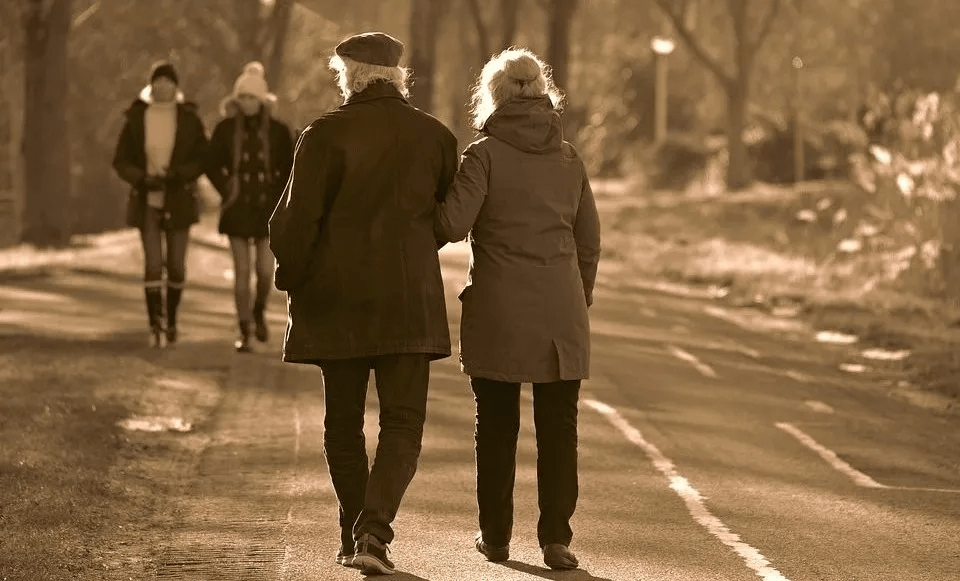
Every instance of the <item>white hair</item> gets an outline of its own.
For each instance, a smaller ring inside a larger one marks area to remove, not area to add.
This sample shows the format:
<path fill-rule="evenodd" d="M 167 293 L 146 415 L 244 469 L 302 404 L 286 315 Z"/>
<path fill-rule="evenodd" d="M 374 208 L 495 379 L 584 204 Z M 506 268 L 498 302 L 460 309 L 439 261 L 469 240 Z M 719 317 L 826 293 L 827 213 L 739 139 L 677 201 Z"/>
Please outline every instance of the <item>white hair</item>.
<path fill-rule="evenodd" d="M 329 66 L 336 74 L 338 84 L 344 100 L 348 99 L 351 95 L 361 92 L 371 84 L 378 81 L 385 81 L 391 84 L 405 97 L 409 96 L 408 78 L 410 73 L 409 69 L 401 67 L 389 67 L 359 62 L 347 57 L 342 57 L 335 54 L 330 58 Z"/>
<path fill-rule="evenodd" d="M 474 129 L 480 130 L 492 114 L 502 105 L 515 98 L 531 98 L 548 95 L 556 110 L 562 109 L 563 95 L 553 82 L 550 69 L 537 55 L 528 49 L 512 47 L 492 57 L 484 66 L 474 87 L 471 99 Z"/>

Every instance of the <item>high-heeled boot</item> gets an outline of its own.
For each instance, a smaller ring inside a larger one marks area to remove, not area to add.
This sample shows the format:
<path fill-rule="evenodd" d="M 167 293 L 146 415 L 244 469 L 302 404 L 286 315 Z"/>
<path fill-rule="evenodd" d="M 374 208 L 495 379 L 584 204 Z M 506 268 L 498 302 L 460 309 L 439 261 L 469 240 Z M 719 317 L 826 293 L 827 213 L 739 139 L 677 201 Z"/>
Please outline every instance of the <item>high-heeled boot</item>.
<path fill-rule="evenodd" d="M 161 287 L 145 287 L 145 300 L 151 337 L 151 344 L 155 347 L 161 347 L 164 330 L 163 321 L 163 295 Z"/>
<path fill-rule="evenodd" d="M 238 325 L 238 336 L 235 342 L 235 350 L 242 353 L 251 352 L 252 350 L 250 343 L 250 321 L 240 321 Z"/>
<path fill-rule="evenodd" d="M 166 299 L 166 305 L 167 309 L 166 313 L 167 317 L 166 338 L 168 343 L 174 343 L 178 340 L 177 314 L 183 291 L 182 283 L 168 283 Z"/>
<path fill-rule="evenodd" d="M 257 340 L 263 343 L 267 342 L 269 338 L 269 332 L 267 324 L 265 320 L 265 302 L 258 300 L 254 303 L 253 314 L 255 329 L 255 336 Z"/>

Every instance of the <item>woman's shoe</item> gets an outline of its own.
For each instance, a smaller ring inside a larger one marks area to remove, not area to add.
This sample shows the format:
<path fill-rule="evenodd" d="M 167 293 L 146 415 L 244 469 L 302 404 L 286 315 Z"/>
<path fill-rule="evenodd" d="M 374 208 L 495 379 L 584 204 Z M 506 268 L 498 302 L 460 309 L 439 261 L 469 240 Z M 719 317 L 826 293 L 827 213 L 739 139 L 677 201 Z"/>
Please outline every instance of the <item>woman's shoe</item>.
<path fill-rule="evenodd" d="M 166 339 L 168 346 L 177 342 L 178 338 L 178 330 L 176 326 L 168 326 L 165 332 Z"/>
<path fill-rule="evenodd" d="M 475 546 L 478 552 L 485 556 L 488 561 L 495 562 L 502 562 L 509 559 L 509 545 L 501 547 L 495 547 L 487 544 L 482 537 L 482 533 L 477 533 L 475 537 Z"/>
<path fill-rule="evenodd" d="M 579 565 L 578 561 L 575 555 L 571 552 L 567 546 L 557 543 L 548 544 L 543 547 L 543 556 L 545 564 L 551 569 L 562 570 L 576 569 Z"/>
<path fill-rule="evenodd" d="M 163 337 L 164 333 L 163 328 L 157 325 L 152 325 L 150 331 L 150 338 L 149 343 L 151 347 L 157 348 L 161 348 L 163 345 Z"/>
<path fill-rule="evenodd" d="M 241 321 L 239 324 L 239 333 L 234 345 L 237 352 L 242 353 L 248 353 L 252 351 L 252 348 L 250 342 L 250 326 L 248 321 Z"/>
<path fill-rule="evenodd" d="M 255 336 L 258 341 L 265 344 L 269 338 L 269 330 L 265 318 L 265 307 L 262 305 L 256 304 L 253 310 L 253 314 L 255 326 Z"/>

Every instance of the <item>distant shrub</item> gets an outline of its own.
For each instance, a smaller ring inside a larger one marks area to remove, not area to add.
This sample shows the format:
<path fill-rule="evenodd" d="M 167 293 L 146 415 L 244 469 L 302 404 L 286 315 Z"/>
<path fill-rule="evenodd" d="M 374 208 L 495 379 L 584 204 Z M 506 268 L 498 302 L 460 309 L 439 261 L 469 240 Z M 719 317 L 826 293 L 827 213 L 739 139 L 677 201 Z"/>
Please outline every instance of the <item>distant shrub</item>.
<path fill-rule="evenodd" d="M 872 144 L 867 155 L 855 158 L 855 177 L 860 186 L 873 194 L 878 220 L 886 223 L 879 230 L 889 242 L 895 243 L 896 248 L 889 253 L 885 278 L 904 287 L 954 301 L 960 300 L 960 204 L 957 199 L 960 188 L 960 116 L 956 96 L 931 93 L 918 97 L 907 115 L 888 123 L 883 141 L 889 145 Z"/>
<path fill-rule="evenodd" d="M 656 189 L 685 190 L 693 181 L 701 177 L 707 169 L 712 153 L 702 136 L 681 134 L 671 134 L 662 143 L 650 149 L 648 176 L 650 186 Z"/>

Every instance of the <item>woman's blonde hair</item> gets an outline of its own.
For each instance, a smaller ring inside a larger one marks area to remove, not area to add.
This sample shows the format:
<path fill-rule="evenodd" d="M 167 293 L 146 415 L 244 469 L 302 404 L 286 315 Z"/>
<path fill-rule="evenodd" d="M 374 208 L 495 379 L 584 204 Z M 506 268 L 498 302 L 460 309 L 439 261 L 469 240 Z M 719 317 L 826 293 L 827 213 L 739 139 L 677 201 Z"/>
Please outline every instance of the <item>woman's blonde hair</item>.
<path fill-rule="evenodd" d="M 385 81 L 391 84 L 405 97 L 409 96 L 408 78 L 410 73 L 409 69 L 401 67 L 389 67 L 359 62 L 349 58 L 334 55 L 330 58 L 329 66 L 336 74 L 337 82 L 344 100 L 348 99 L 351 95 L 361 92 L 371 84 L 378 81 Z"/>
<path fill-rule="evenodd" d="M 524 48 L 513 47 L 493 56 L 485 65 L 473 89 L 471 100 L 472 108 L 473 127 L 479 131 L 496 109 L 512 99 L 548 96 L 556 110 L 561 110 L 563 101 L 563 95 L 553 82 L 550 68 L 533 52 Z"/>

